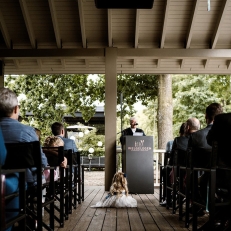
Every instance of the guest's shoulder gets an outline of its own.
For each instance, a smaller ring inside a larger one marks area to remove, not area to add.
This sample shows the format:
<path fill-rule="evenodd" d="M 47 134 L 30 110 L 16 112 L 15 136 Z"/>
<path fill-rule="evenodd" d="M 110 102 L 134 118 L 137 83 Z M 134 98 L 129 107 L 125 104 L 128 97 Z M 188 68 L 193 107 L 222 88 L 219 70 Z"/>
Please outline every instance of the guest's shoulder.
<path fill-rule="evenodd" d="M 74 142 L 72 139 L 64 137 L 61 137 L 62 140 L 67 143 L 71 143 Z"/>
<path fill-rule="evenodd" d="M 227 118 L 231 119 L 231 113 L 221 113 L 223 114 L 219 114 L 215 116 L 216 121 L 218 119 L 223 119 Z"/>

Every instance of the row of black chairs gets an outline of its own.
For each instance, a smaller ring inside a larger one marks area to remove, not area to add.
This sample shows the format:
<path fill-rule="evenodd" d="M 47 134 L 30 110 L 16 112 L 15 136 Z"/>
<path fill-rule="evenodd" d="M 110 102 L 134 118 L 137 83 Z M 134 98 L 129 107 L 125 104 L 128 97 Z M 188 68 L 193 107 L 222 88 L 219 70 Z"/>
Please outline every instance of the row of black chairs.
<path fill-rule="evenodd" d="M 198 230 L 215 230 L 216 227 L 215 222 L 221 211 L 227 208 L 231 215 L 231 184 L 227 184 L 227 186 L 217 186 L 216 180 L 218 171 L 223 172 L 231 177 L 231 169 L 221 167 L 217 165 L 217 143 L 215 142 L 211 150 L 200 148 L 193 148 L 186 151 L 180 150 L 176 150 L 172 165 L 168 164 L 168 160 L 170 157 L 170 153 L 165 153 L 165 165 L 161 166 L 160 183 L 160 202 L 166 201 L 166 208 L 168 209 L 172 208 L 172 212 L 174 215 L 178 209 L 179 215 L 179 220 L 184 220 L 186 229 L 192 223 L 193 231 Z M 208 214 L 208 220 L 198 228 L 198 214 L 206 210 Z M 206 196 L 200 194 L 203 186 L 206 190 Z M 199 181 L 204 179 L 203 183 Z M 190 216 L 190 212 L 192 212 L 192 216 Z M 171 173 L 171 179 L 170 176 L 170 171 Z"/>
<path fill-rule="evenodd" d="M 81 172 L 80 157 L 80 153 L 74 153 L 70 150 L 64 151 L 62 147 L 43 148 L 43 151 L 47 157 L 49 166 L 45 168 L 42 168 L 41 157 L 41 149 L 40 144 L 37 140 L 36 142 L 18 143 L 14 143 L 6 144 L 7 154 L 6 160 L 4 165 L 1 169 L 1 177 L 0 188 L 1 192 L 0 205 L 1 231 L 4 230 L 13 225 L 17 222 L 20 227 L 20 230 L 37 230 L 42 231 L 44 227 L 47 230 L 54 230 L 54 219 L 59 223 L 60 227 L 64 227 L 64 221 L 68 219 L 68 215 L 72 213 L 72 209 L 76 209 L 77 204 L 84 200 L 84 168 Z M 5 195 L 5 180 L 10 173 L 19 173 L 19 184 L 18 191 L 10 195 Z M 17 209 L 13 211 L 7 211 L 5 206 L 12 197 L 19 197 L 19 205 Z M 37 184 L 25 184 L 25 175 L 26 169 L 31 169 L 36 177 Z M 61 167 L 59 169 L 59 179 L 54 182 L 55 169 L 63 160 L 64 156 L 66 156 L 68 160 L 68 165 L 65 169 Z M 49 170 L 50 174 L 49 182 L 44 182 L 44 178 L 43 174 L 44 170 Z M 17 215 L 7 221 L 6 217 L 6 212 L 16 212 Z M 43 219 L 44 209 L 46 212 L 46 219 Z"/>

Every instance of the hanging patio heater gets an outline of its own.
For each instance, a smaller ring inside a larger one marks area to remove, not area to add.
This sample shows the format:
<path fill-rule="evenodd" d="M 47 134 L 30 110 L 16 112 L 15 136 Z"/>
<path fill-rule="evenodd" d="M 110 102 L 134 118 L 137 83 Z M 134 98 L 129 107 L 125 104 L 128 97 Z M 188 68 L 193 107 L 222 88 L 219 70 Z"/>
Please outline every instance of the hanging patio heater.
<path fill-rule="evenodd" d="M 96 8 L 101 9 L 152 9 L 153 7 L 154 0 L 132 0 L 134 1 L 126 0 L 95 0 L 95 2 Z"/>

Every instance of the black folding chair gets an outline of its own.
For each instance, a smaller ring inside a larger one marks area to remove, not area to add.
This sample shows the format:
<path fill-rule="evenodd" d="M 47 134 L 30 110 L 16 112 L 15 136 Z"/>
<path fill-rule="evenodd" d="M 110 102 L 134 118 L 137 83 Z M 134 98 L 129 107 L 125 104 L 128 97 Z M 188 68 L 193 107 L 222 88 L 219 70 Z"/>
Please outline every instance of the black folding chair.
<path fill-rule="evenodd" d="M 230 212 L 229 217 L 231 214 L 231 185 L 230 183 L 223 187 L 217 187 L 216 182 L 216 176 L 218 170 L 223 172 L 225 177 L 225 173 L 228 173 L 231 177 L 231 168 L 222 168 L 217 166 L 217 153 L 218 147 L 217 142 L 213 142 L 212 152 L 210 152 L 210 157 L 205 158 L 204 162 L 205 168 L 201 168 L 204 166 L 193 167 L 193 191 L 192 195 L 193 213 L 193 231 L 200 230 L 215 230 L 215 225 L 214 223 L 216 218 L 222 210 L 226 207 L 228 207 Z M 207 195 L 206 201 L 201 200 L 198 194 L 198 190 L 200 186 L 198 184 L 198 171 L 200 172 L 202 171 L 206 173 L 208 177 L 207 190 Z M 208 221 L 203 224 L 199 229 L 197 225 L 198 217 L 198 208 L 204 208 L 204 209 L 208 208 L 209 216 Z M 215 195 L 217 195 L 221 198 L 216 198 Z M 207 163 L 206 160 L 207 159 Z"/>
<path fill-rule="evenodd" d="M 160 203 L 165 201 L 166 199 L 166 175 L 165 177 L 166 173 L 166 167 L 168 163 L 170 156 L 170 152 L 165 152 L 164 155 L 164 165 L 160 165 L 160 184 L 159 201 Z"/>
<path fill-rule="evenodd" d="M 59 146 L 61 147 L 44 147 L 42 148 L 47 158 L 48 162 L 49 165 L 55 168 L 59 168 L 59 178 L 55 183 L 55 196 L 54 194 L 55 200 L 59 202 L 59 206 L 58 207 L 55 203 L 54 207 L 57 212 L 58 210 L 59 216 L 54 215 L 54 219 L 59 222 L 60 226 L 60 227 L 64 227 L 64 219 L 66 220 L 68 219 L 69 209 L 69 178 L 68 180 L 69 174 L 69 165 L 64 169 L 63 167 L 59 167 L 63 160 L 64 160 L 65 152 L 63 146 Z"/>
<path fill-rule="evenodd" d="M 26 198 L 25 177 L 25 169 L 3 170 L 2 170 L 0 165 L 0 174 L 1 172 L 0 179 L 0 214 L 1 222 L 0 226 L 2 231 L 12 226 L 17 222 L 19 223 L 20 230 L 26 230 L 26 204 L 25 202 Z M 19 174 L 18 181 L 19 179 L 18 190 L 14 192 L 7 195 L 6 194 L 6 180 L 7 176 L 10 176 L 16 174 L 17 172 L 18 176 Z M 12 209 L 7 209 L 6 206 L 7 202 L 17 197 L 18 197 L 19 201 L 19 205 L 18 208 Z M 14 213 L 11 218 L 7 219 L 6 214 L 7 213 Z"/>
<path fill-rule="evenodd" d="M 5 144 L 7 151 L 7 155 L 4 167 L 6 169 L 22 169 L 29 168 L 34 170 L 34 174 L 36 174 L 37 178 L 37 182 L 35 186 L 30 186 L 27 190 L 26 210 L 27 218 L 27 226 L 32 219 L 34 223 L 36 223 L 36 230 L 41 231 L 43 230 L 43 227 L 48 230 L 54 230 L 54 181 L 52 180 L 54 177 L 54 169 L 49 167 L 51 179 L 49 185 L 49 196 L 43 204 L 42 201 L 42 191 L 48 184 L 43 185 L 42 183 L 43 175 L 42 177 L 43 170 L 41 160 L 41 149 L 39 141 L 34 142 L 16 143 L 7 143 Z M 42 210 L 43 206 L 45 208 L 49 207 L 49 224 L 47 224 L 43 221 Z M 30 209 L 33 207 L 31 203 L 35 204 L 36 210 Z M 35 201 L 32 199 L 36 197 L 38 199 Z M 30 229 L 32 227 L 27 227 Z M 25 181 L 24 186 L 25 188 Z"/>

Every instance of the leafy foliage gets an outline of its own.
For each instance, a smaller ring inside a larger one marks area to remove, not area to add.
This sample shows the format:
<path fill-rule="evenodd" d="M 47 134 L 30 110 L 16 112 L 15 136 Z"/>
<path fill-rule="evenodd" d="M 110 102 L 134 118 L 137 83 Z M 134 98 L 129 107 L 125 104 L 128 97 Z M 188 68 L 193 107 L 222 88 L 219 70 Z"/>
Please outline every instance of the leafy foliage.
<path fill-rule="evenodd" d="M 96 135 L 96 129 L 90 130 L 92 131 L 81 129 L 79 129 L 79 132 L 81 132 L 84 134 L 81 138 L 79 135 L 79 133 L 70 131 L 68 135 L 70 136 L 74 136 L 75 137 L 75 141 L 79 151 L 80 149 L 83 155 L 87 156 L 89 154 L 88 150 L 90 149 L 88 148 L 93 148 L 94 150 L 93 156 L 104 156 L 105 154 L 104 148 L 105 146 L 104 135 Z M 101 144 L 103 145 L 99 146 L 98 142 L 102 142 Z"/>
<path fill-rule="evenodd" d="M 42 137 L 45 137 L 51 134 L 50 129 L 51 124 L 55 121 L 62 121 L 63 116 L 69 114 L 73 116 L 76 111 L 81 111 L 83 118 L 87 123 L 94 114 L 96 106 L 96 101 L 100 102 L 104 102 L 105 98 L 105 75 L 100 75 L 96 78 L 92 79 L 87 75 L 67 74 L 69 75 L 22 75 L 17 77 L 8 76 L 6 79 L 6 86 L 15 91 L 17 95 L 23 94 L 25 97 L 20 101 L 21 107 L 21 117 L 26 119 L 25 114 L 29 112 L 33 115 L 28 117 L 23 123 L 27 123 L 40 129 L 42 133 Z M 149 101 L 154 100 L 157 96 L 157 80 L 156 76 L 150 75 L 118 75 L 118 94 L 117 103 L 120 104 L 120 93 L 123 92 L 123 116 L 127 114 L 130 116 L 135 113 L 133 106 L 137 101 L 142 101 L 143 105 L 146 105 Z M 118 115 L 121 113 L 118 109 Z"/>
<path fill-rule="evenodd" d="M 173 88 L 174 110 L 174 116 L 173 120 L 174 128 L 174 135 L 177 136 L 181 124 L 191 117 L 196 117 L 200 120 L 202 127 L 206 127 L 205 120 L 205 110 L 208 105 L 215 102 L 219 103 L 224 107 L 224 111 L 229 109 L 231 105 L 230 102 L 230 76 L 218 75 L 173 75 Z"/>

